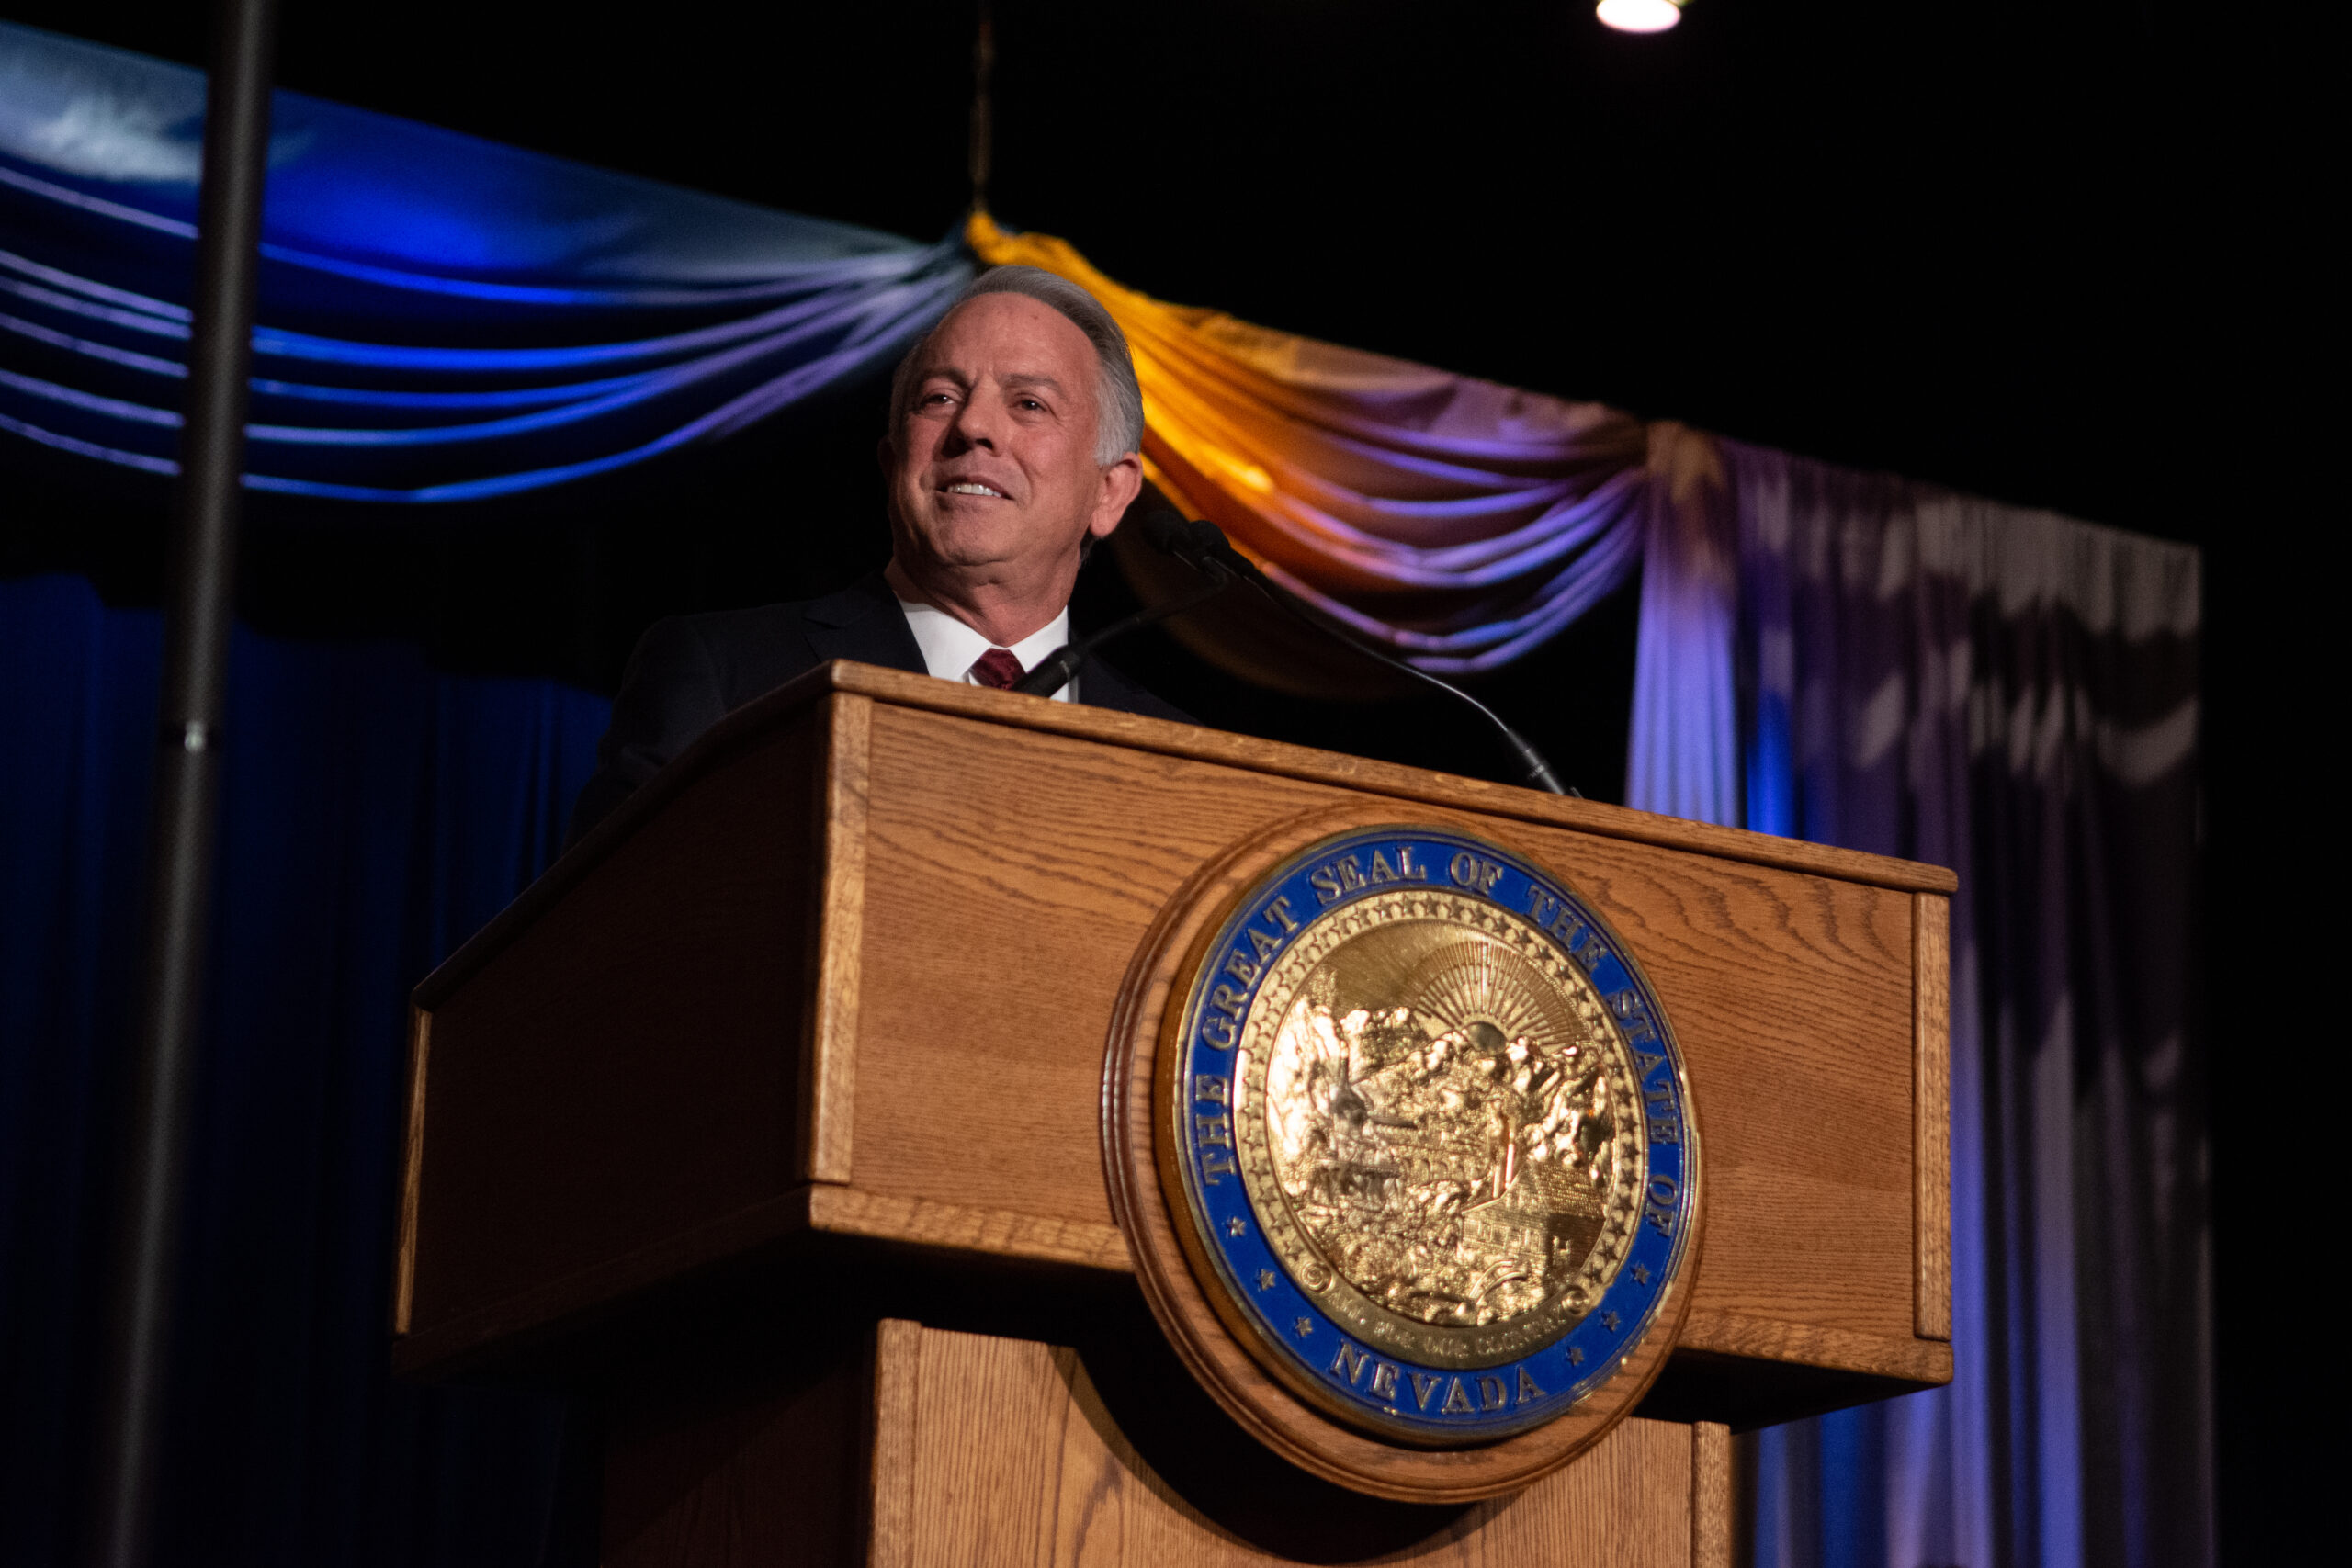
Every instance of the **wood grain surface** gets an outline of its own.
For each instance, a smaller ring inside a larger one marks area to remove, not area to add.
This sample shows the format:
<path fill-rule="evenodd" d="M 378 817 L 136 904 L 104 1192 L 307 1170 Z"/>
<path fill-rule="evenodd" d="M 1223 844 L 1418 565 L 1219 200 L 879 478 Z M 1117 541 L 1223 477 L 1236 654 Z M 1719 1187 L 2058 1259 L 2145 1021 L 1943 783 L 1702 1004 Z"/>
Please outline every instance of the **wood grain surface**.
<path fill-rule="evenodd" d="M 1054 703 L 842 660 L 817 668 L 727 716 L 653 779 L 634 792 L 504 910 L 450 955 L 417 989 L 416 1003 L 428 1009 L 468 979 L 697 780 L 836 694 L 871 697 L 898 706 L 960 715 L 1011 728 L 1083 737 L 1103 744 L 1216 761 L 1403 800 L 1576 826 L 1588 832 L 1896 888 L 1951 894 L 1957 875 L 1947 868 L 1669 818 L 1612 806 L 1077 705 Z"/>
<path fill-rule="evenodd" d="M 1374 1562 L 1471 1568 L 1730 1568 L 1728 1553 L 1707 1554 L 1730 1538 L 1728 1444 L 1720 1429 L 1633 1418 L 1577 1460 L 1511 1497 L 1453 1506 L 1412 1506 L 1350 1495 L 1266 1457 L 1227 1451 L 1248 1440 L 1226 1426 L 1145 1433 L 1122 1423 L 1132 1411 L 1097 1380 L 1094 1362 L 1073 1348 L 883 1318 L 857 1338 L 835 1336 L 809 1357 L 729 1377 L 723 1366 L 682 1364 L 636 1382 L 614 1399 L 607 1423 L 601 1559 L 609 1568 L 1232 1568 L 1246 1564 Z"/>
<path fill-rule="evenodd" d="M 813 897 L 808 869 L 822 710 L 808 710 L 687 784 L 560 898 L 544 905 L 458 985 L 419 988 L 434 1049 L 422 1084 L 424 1109 L 411 1327 L 425 1328 L 626 1256 L 787 1192 L 798 1180 L 797 1117 Z"/>
<path fill-rule="evenodd" d="M 1949 1376 L 1949 1348 L 1932 1348 L 1937 1175 L 1932 1043 L 1942 1037 L 1921 935 L 1952 880 L 1944 871 L 858 666 L 819 671 L 732 716 L 632 798 L 420 988 L 413 1150 L 400 1286 L 407 1314 L 397 1361 L 411 1370 L 492 1365 L 501 1343 L 695 1268 L 808 1232 L 1111 1270 L 1127 1268 L 1100 1152 L 1105 1040 L 1126 967 L 1176 891 L 1204 866 L 1300 814 L 1348 806 L 1404 821 L 1452 813 L 1572 885 L 1618 929 L 1648 973 L 1684 1053 L 1706 1145 L 1706 1256 L 1699 1261 L 1682 1343 L 1706 1354 L 1926 1383 Z"/>
<path fill-rule="evenodd" d="M 888 705 L 876 707 L 856 1182 L 859 1189 L 1101 1225 L 1112 1218 L 1101 1183 L 1037 1180 L 1092 1140 L 1101 1116 L 1099 1063 L 1124 969 L 1150 924 L 1195 869 L 1293 817 L 1351 803 L 1348 795 L 1293 781 Z M 1595 904 L 1641 958 L 1685 1053 L 1708 1153 L 1710 1247 L 1694 1286 L 1699 1307 L 1884 1337 L 1905 1353 L 1914 1337 L 1912 897 L 1907 892 L 1513 821 L 1480 820 L 1479 829 L 1558 874 Z M 1008 952 L 1035 962 L 1028 984 L 999 982 Z M 1136 829 L 1139 800 L 1150 800 L 1148 832 Z"/>
<path fill-rule="evenodd" d="M 1927 1387 L 1951 1381 L 1951 1353 L 1949 1343 L 1860 1333 L 1771 1316 L 1744 1315 L 1694 1305 L 1679 1330 L 1678 1347 L 1694 1351 L 1802 1367 L 1861 1373 Z"/>
<path fill-rule="evenodd" d="M 1729 1427 L 1717 1423 L 1699 1422 L 1690 1427 L 1692 1446 L 1690 1561 L 1692 1568 L 1734 1568 L 1735 1535 L 1733 1463 Z"/>
<path fill-rule="evenodd" d="M 802 1095 L 806 1113 L 804 1177 L 813 1181 L 847 1182 L 852 1176 L 854 1110 L 861 990 L 872 700 L 844 695 L 832 700 L 826 714 L 824 771 L 818 793 L 822 805 L 814 815 L 817 917 L 809 931 L 810 985 Z"/>
<path fill-rule="evenodd" d="M 916 1245 L 926 1249 L 1121 1271 L 1130 1268 L 1126 1240 L 1114 1226 L 1085 1224 L 1045 1217 L 1019 1210 L 991 1209 L 876 1194 L 849 1188 L 818 1187 L 807 1191 L 808 1224 L 815 1232 Z"/>
<path fill-rule="evenodd" d="M 1077 1353 L 1037 1342 L 922 1329 L 919 1338 L 910 1551 L 886 1560 L 921 1568 L 1225 1568 L 1228 1565 L 1369 1560 L 1346 1548 L 1344 1509 L 1306 1508 L 1290 1531 L 1324 1550 L 1293 1555 L 1266 1542 L 1209 1496 L 1193 1502 L 1161 1476 L 1123 1432 Z M 1379 1517 L 1393 1531 L 1376 1560 L 1390 1563 L 1567 1568 L 1686 1568 L 1692 1563 L 1694 1445 L 1690 1427 L 1635 1419 L 1622 1424 L 1584 1457 L 1512 1496 L 1455 1509 L 1395 1510 Z"/>
<path fill-rule="evenodd" d="M 1943 896 L 1923 892 L 1914 894 L 1914 1152 L 1916 1277 L 1915 1332 L 1920 1338 L 1949 1341 L 1951 1337 L 1949 900 Z"/>
<path fill-rule="evenodd" d="M 916 1510 L 923 1327 L 916 1321 L 885 1318 L 876 1324 L 872 1352 L 873 1380 L 866 1438 L 866 1568 L 914 1568 L 917 1540 Z"/>
<path fill-rule="evenodd" d="M 1172 757 L 1187 758 L 1373 795 L 1506 818 L 1572 827 L 1589 833 L 1872 884 L 1886 888 L 1951 894 L 1958 884 L 1949 868 L 1661 816 L 1601 803 L 1072 704 L 1057 703 L 842 661 L 811 672 L 729 718 L 729 724 L 751 729 L 829 691 L 855 692 L 895 706 L 956 716 L 1013 728 L 1066 736 Z"/>

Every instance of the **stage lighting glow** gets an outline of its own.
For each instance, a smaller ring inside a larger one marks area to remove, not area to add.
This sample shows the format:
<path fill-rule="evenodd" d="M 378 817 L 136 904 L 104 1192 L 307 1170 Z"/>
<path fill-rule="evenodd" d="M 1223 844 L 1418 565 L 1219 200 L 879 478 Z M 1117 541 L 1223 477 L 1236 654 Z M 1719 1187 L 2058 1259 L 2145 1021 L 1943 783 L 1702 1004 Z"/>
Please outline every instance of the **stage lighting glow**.
<path fill-rule="evenodd" d="M 1673 28 L 1679 21 L 1680 10 L 1679 0 L 1600 0 L 1595 10 L 1599 19 L 1614 29 L 1638 33 L 1656 33 Z"/>

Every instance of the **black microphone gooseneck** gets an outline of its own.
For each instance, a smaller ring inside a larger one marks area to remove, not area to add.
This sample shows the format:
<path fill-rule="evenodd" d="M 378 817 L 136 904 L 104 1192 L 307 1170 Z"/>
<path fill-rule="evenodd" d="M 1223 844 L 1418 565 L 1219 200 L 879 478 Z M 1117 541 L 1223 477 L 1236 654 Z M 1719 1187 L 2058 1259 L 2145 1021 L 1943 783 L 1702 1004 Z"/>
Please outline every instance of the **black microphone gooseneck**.
<path fill-rule="evenodd" d="M 1540 752 L 1490 708 L 1465 691 L 1361 639 L 1350 630 L 1317 613 L 1266 577 L 1256 565 L 1235 550 L 1214 524 L 1183 519 L 1174 512 L 1162 509 L 1137 520 L 1145 541 L 1206 574 L 1245 578 L 1261 594 L 1293 619 L 1361 654 L 1446 694 L 1476 711 L 1513 751 L 1528 785 L 1555 794 L 1581 797 L 1580 792 L 1564 784 Z"/>
<path fill-rule="evenodd" d="M 1214 570 L 1203 573 L 1211 580 L 1193 592 L 1159 606 L 1137 611 L 1091 636 L 1065 645 L 1023 676 L 1010 690 L 1026 694 L 1052 697 L 1072 678 L 1095 649 L 1129 632 L 1193 609 L 1233 586 L 1239 579 L 1221 563 L 1213 563 Z"/>

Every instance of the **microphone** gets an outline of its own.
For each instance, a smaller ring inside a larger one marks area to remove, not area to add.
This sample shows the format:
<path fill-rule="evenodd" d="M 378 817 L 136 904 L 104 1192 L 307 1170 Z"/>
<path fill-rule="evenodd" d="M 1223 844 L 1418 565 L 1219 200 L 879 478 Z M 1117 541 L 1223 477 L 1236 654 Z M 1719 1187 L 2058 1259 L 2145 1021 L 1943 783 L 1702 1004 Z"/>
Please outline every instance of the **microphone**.
<path fill-rule="evenodd" d="M 1159 606 L 1137 611 L 1091 636 L 1069 643 L 1045 659 L 1010 687 L 1012 692 L 1050 698 L 1070 681 L 1094 649 L 1129 632 L 1189 611 L 1225 592 L 1240 580 L 1221 563 L 1212 560 L 1195 568 L 1211 580 L 1193 592 Z"/>
<path fill-rule="evenodd" d="M 1361 654 L 1447 694 L 1474 709 L 1506 743 L 1519 764 L 1523 781 L 1531 787 L 1582 799 L 1581 792 L 1564 784 L 1541 753 L 1488 706 L 1461 688 L 1362 640 L 1354 631 L 1303 602 L 1273 581 L 1231 546 L 1221 531 L 1209 522 L 1187 520 L 1173 511 L 1162 509 L 1147 514 L 1136 522 L 1145 542 L 1205 574 L 1247 580 L 1259 593 L 1293 619 Z"/>

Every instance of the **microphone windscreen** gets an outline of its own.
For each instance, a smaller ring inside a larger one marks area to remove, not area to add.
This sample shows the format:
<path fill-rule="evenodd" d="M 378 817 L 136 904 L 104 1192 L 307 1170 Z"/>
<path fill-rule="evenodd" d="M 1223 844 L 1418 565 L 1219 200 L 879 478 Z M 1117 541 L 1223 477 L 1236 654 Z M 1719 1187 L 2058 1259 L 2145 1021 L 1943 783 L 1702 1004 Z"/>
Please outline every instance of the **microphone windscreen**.
<path fill-rule="evenodd" d="M 1184 526 L 1195 547 L 1215 558 L 1229 558 L 1237 555 L 1222 530 L 1213 524 L 1204 520 L 1185 522 Z"/>
<path fill-rule="evenodd" d="M 1190 525 L 1174 510 L 1160 508 L 1146 513 L 1135 522 L 1146 543 L 1160 552 L 1183 558 L 1188 552 L 1185 547 L 1190 541 Z"/>

